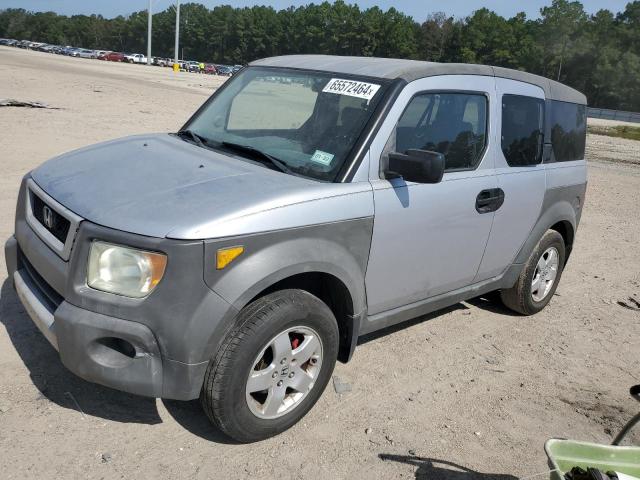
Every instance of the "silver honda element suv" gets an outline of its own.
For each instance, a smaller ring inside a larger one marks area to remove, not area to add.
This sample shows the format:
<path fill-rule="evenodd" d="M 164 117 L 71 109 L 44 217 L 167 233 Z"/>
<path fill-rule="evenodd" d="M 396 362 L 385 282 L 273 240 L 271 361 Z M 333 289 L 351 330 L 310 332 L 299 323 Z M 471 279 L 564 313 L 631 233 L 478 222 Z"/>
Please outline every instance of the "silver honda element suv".
<path fill-rule="evenodd" d="M 586 98 L 579 92 L 543 77 L 497 67 L 387 59 L 305 55 L 269 58 L 251 63 L 219 88 L 178 132 L 128 137 L 87 147 L 50 160 L 24 176 L 18 199 L 14 234 L 5 245 L 7 265 L 16 290 L 27 312 L 72 372 L 89 381 L 141 395 L 184 400 L 199 398 L 211 422 L 237 441 L 251 442 L 282 432 L 300 420 L 320 397 L 338 360 L 349 361 L 360 336 L 473 297 L 497 292 L 506 306 L 523 315 L 536 314 L 552 299 L 572 248 L 586 193 Z"/>

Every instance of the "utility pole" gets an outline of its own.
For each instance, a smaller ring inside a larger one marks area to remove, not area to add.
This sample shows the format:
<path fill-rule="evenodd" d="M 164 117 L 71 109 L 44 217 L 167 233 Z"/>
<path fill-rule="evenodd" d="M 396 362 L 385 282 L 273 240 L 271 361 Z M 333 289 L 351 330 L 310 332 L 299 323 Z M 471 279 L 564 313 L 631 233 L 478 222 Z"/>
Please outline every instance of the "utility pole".
<path fill-rule="evenodd" d="M 149 0 L 148 9 L 148 28 L 147 51 L 147 64 L 151 66 L 151 57 L 152 45 L 151 47 L 152 39 L 152 0 Z"/>
<path fill-rule="evenodd" d="M 176 15 L 175 39 L 175 48 L 174 52 L 175 54 L 174 62 L 178 64 L 179 58 L 179 35 L 180 13 L 180 0 L 177 0 Z"/>

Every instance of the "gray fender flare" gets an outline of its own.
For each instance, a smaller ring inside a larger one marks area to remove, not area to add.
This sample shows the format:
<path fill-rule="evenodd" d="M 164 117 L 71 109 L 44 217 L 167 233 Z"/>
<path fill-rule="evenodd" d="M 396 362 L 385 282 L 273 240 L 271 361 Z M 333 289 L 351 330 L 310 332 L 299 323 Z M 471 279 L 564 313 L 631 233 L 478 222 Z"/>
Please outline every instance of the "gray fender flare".
<path fill-rule="evenodd" d="M 366 298 L 364 277 L 369 253 L 372 225 L 371 218 L 265 234 L 205 243 L 205 265 L 214 266 L 216 251 L 223 246 L 244 245 L 245 251 L 231 267 L 223 270 L 205 269 L 205 280 L 209 287 L 232 306 L 223 319 L 217 323 L 208 343 L 209 352 L 215 352 L 235 323 L 235 319 L 239 311 L 263 291 L 273 285 L 292 276 L 305 273 L 321 273 L 331 275 L 344 284 L 351 298 L 353 313 L 348 326 L 354 346 L 358 335 L 359 321 L 366 309 Z"/>
<path fill-rule="evenodd" d="M 561 221 L 565 221 L 570 223 L 574 233 L 577 227 L 577 222 L 576 211 L 573 205 L 567 200 L 560 200 L 550 205 L 546 205 L 546 198 L 542 208 L 542 212 L 536 223 L 524 244 L 517 255 L 514 264 L 522 264 L 526 263 L 533 250 L 544 234 L 550 227 Z"/>

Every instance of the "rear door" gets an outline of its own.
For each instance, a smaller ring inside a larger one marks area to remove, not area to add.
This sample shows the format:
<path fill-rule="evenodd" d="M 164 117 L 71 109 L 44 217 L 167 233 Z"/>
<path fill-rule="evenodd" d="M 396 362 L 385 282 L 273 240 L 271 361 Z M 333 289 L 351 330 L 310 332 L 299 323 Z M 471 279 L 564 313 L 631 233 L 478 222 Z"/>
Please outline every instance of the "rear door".
<path fill-rule="evenodd" d="M 514 260 L 533 228 L 539 216 L 546 188 L 545 168 L 542 162 L 544 139 L 545 100 L 544 91 L 539 87 L 530 84 L 496 77 L 496 93 L 500 107 L 496 120 L 499 134 L 499 147 L 495 159 L 496 175 L 499 188 L 503 190 L 505 196 L 503 206 L 496 212 L 487 248 L 475 281 L 480 281 L 501 274 Z"/>
<path fill-rule="evenodd" d="M 469 285 L 477 274 L 489 234 L 494 214 L 491 209 L 477 210 L 478 196 L 494 191 L 497 185 L 493 164 L 495 152 L 495 137 L 489 119 L 496 115 L 494 77 L 449 75 L 424 78 L 411 83 L 401 93 L 375 139 L 370 150 L 371 165 L 370 178 L 374 193 L 375 215 L 370 258 L 365 278 L 369 316 L 422 300 Z M 381 170 L 385 169 L 389 151 L 403 152 L 410 148 L 436 151 L 445 154 L 447 172 L 439 184 L 419 184 L 398 179 L 388 180 L 381 178 Z"/>

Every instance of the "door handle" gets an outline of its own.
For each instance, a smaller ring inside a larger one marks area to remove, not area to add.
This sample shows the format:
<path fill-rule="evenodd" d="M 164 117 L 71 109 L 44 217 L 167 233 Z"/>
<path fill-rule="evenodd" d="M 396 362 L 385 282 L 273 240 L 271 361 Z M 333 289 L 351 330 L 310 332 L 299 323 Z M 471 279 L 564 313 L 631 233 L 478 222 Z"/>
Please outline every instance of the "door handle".
<path fill-rule="evenodd" d="M 477 212 L 481 214 L 493 212 L 499 209 L 504 202 L 505 195 L 503 190 L 499 188 L 484 189 L 477 195 L 475 207 Z"/>

